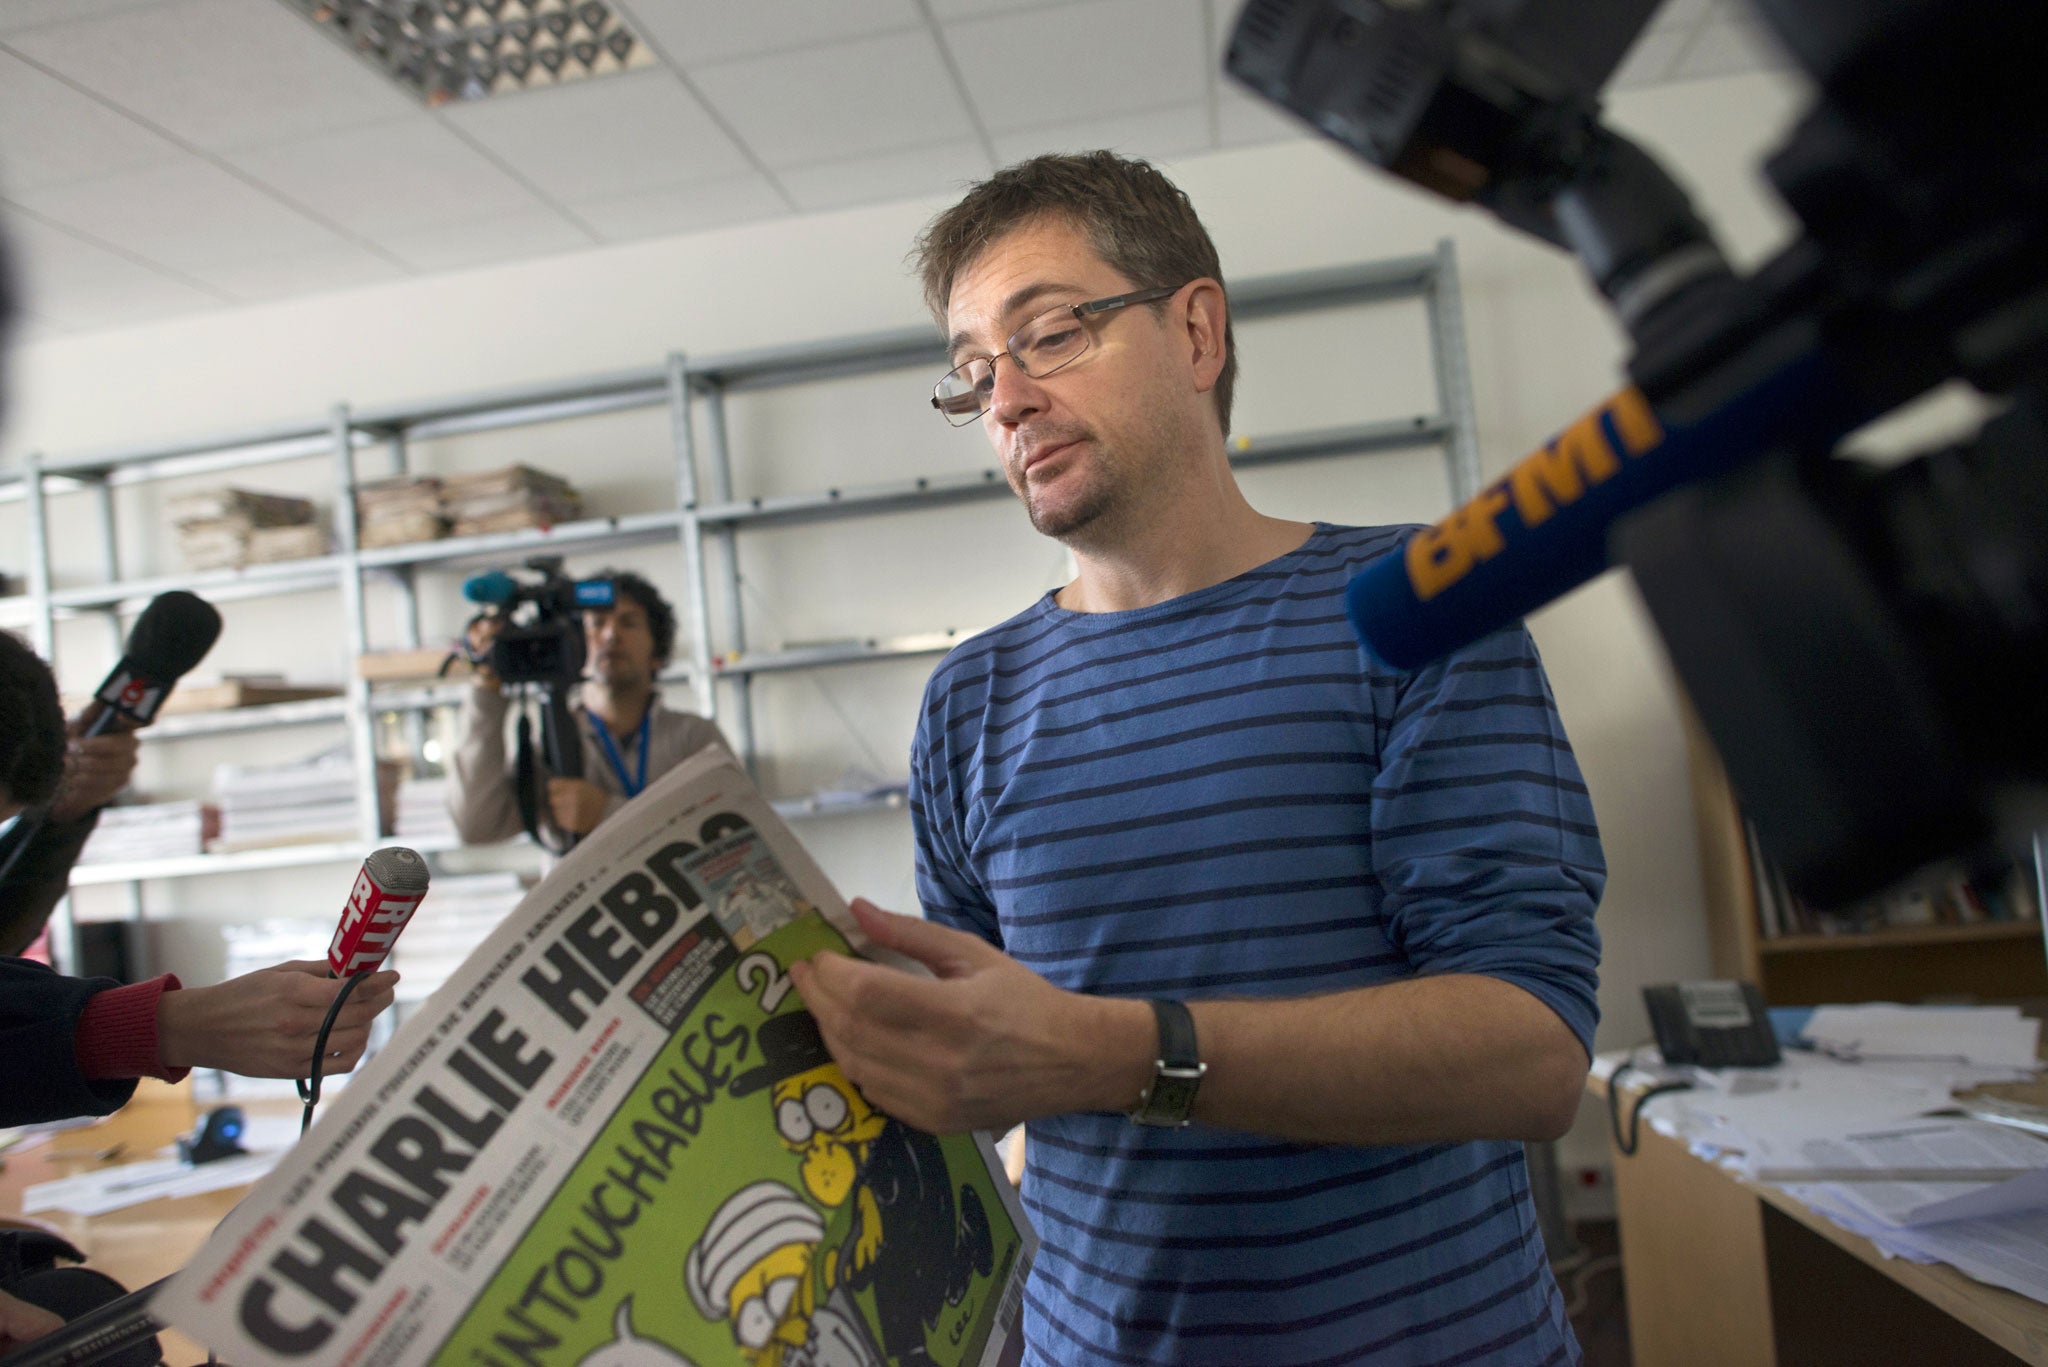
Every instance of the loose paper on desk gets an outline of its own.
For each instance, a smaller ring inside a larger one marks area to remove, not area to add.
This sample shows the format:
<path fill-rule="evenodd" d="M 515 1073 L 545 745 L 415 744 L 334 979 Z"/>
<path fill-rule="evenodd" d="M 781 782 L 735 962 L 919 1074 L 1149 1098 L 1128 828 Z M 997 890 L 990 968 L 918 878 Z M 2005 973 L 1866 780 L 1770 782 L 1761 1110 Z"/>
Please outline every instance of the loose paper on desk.
<path fill-rule="evenodd" d="M 2048 1209 L 2048 1143 L 2002 1126 L 1971 1120 L 1930 1119 L 1922 1122 L 1805 1141 L 1792 1152 L 1751 1152 L 1750 1165 L 1756 1179 L 1779 1184 L 1825 1181 L 1839 1193 L 1830 1206 L 1845 1205 L 1867 1219 L 1900 1227 Z"/>
<path fill-rule="evenodd" d="M 229 1362 L 377 1367 L 497 1363 L 573 1367 L 604 1361 L 866 1367 L 892 1361 L 983 1367 L 1012 1343 L 1034 1239 L 987 1136 L 931 1137 L 871 1109 L 830 1059 L 786 972 L 792 961 L 854 948 L 862 936 L 835 890 L 728 753 L 713 747 L 673 769 L 578 844 L 397 1032 L 275 1172 L 239 1205 L 151 1308 Z"/>
<path fill-rule="evenodd" d="M 1950 1060 L 1985 1067 L 2006 1067 L 2031 1071 L 2040 1068 L 2039 1047 L 2040 1021 L 2023 1017 L 2015 1007 L 1863 1005 L 1817 1007 L 1803 1030 L 1803 1039 L 1835 1057 Z"/>

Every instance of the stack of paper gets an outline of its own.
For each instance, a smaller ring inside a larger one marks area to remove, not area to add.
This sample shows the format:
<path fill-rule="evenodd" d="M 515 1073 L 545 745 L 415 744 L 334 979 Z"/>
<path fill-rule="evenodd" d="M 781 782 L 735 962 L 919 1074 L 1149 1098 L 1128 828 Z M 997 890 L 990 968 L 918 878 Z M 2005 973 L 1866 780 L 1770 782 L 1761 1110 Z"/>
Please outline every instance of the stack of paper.
<path fill-rule="evenodd" d="M 427 894 L 393 950 L 388 964 L 402 974 L 398 993 L 400 1003 L 420 1002 L 440 987 L 470 953 L 514 909 L 529 887 L 528 880 L 513 871 L 468 875 L 441 875 L 434 878 Z"/>
<path fill-rule="evenodd" d="M 1872 1242 L 1887 1256 L 1947 1263 L 1973 1277 L 2048 1302 L 2048 1142 L 2033 1134 L 1973 1118 L 1956 1118 L 1954 1092 L 1989 1083 L 2025 1080 L 2038 1071 L 2038 1024 L 2007 1008 L 1873 1006 L 1818 1007 L 1801 1032 L 1814 1051 L 1788 1050 L 1781 1065 L 1767 1070 L 1690 1071 L 1693 1089 L 1653 1097 L 1642 1111 L 1643 1122 L 1749 1179 L 1777 1185 L 1804 1204 Z"/>
<path fill-rule="evenodd" d="M 518 464 L 498 469 L 448 476 L 442 482 L 443 513 L 453 521 L 453 534 L 461 536 L 548 527 L 581 516 L 580 497 L 570 483 L 561 477 Z"/>
<path fill-rule="evenodd" d="M 398 476 L 357 486 L 358 544 L 366 549 L 436 539 L 446 536 L 449 524 L 441 505 L 442 481 L 430 476 Z"/>
<path fill-rule="evenodd" d="M 401 842 L 447 845 L 458 843 L 458 835 L 448 803 L 449 780 L 444 777 L 405 779 L 398 787 L 393 835 Z"/>
<path fill-rule="evenodd" d="M 101 810 L 93 834 L 89 837 L 77 862 L 90 864 L 196 855 L 203 850 L 209 811 L 195 800 L 108 806 Z"/>
<path fill-rule="evenodd" d="M 295 844 L 352 840 L 362 834 L 356 799 L 356 778 L 352 754 L 340 749 L 278 766 L 220 765 L 215 770 L 215 795 L 221 814 L 220 837 L 209 847 L 216 852 Z"/>
<path fill-rule="evenodd" d="M 1842 1059 L 1926 1059 L 1967 1063 L 1979 1066 L 2030 1069 L 2037 1066 L 2041 1021 L 2024 1018 L 2016 1007 L 1910 1007 L 1887 1004 L 1817 1007 L 1802 1033 L 1802 1038 L 1820 1051 Z"/>
<path fill-rule="evenodd" d="M 169 511 L 178 530 L 180 549 L 190 569 L 200 570 L 240 566 L 247 563 L 319 556 L 327 550 L 325 531 L 316 525 L 315 507 L 303 498 L 222 487 L 178 496 L 170 500 Z"/>

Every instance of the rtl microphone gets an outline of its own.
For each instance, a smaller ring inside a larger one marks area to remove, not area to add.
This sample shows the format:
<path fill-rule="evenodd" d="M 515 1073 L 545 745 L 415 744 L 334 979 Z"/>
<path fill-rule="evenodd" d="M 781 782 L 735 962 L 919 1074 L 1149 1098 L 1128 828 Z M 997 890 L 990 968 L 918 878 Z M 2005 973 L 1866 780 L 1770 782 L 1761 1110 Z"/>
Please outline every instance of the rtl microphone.
<path fill-rule="evenodd" d="M 221 632 L 221 617 L 211 605 L 190 592 L 176 590 L 157 595 L 139 616 L 130 632 L 123 656 L 93 695 L 103 708 L 86 733 L 95 736 L 123 719 L 140 726 L 150 723 L 175 683 L 207 654 Z"/>
<path fill-rule="evenodd" d="M 376 850 L 364 860 L 327 953 L 330 973 L 344 979 L 376 970 L 383 963 L 398 936 L 427 892 L 430 874 L 425 861 L 411 848 L 393 846 Z"/>
<path fill-rule="evenodd" d="M 1347 612 L 1361 641 L 1380 662 L 1397 669 L 1411 670 L 1483 637 L 1600 574 L 1610 565 L 1609 533 L 1620 519 L 1678 485 L 1714 476 L 1789 439 L 1797 447 L 1825 449 L 1864 420 L 1852 391 L 1839 383 L 1821 357 L 1808 352 L 1700 419 L 1682 425 L 1666 422 L 1640 390 L 1631 386 L 1609 398 L 1436 525 L 1419 530 L 1402 547 L 1375 560 L 1352 579 L 1346 591 Z"/>

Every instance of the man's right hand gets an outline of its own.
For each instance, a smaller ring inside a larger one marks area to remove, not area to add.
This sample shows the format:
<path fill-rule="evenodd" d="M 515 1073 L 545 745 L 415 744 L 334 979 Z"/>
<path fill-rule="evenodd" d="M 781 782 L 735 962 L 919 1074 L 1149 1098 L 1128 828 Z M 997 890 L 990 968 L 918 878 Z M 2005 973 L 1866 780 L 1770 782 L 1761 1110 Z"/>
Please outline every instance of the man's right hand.
<path fill-rule="evenodd" d="M 300 1078 L 308 1075 L 312 1049 L 324 1016 L 344 983 L 328 976 L 325 960 L 287 962 L 213 986 L 164 992 L 158 1007 L 158 1054 L 168 1067 L 211 1067 L 250 1077 Z M 328 1075 L 350 1071 L 362 1057 L 372 1020 L 393 1002 L 398 973 L 379 970 L 357 987 L 337 1016 L 329 1036 L 321 1072 Z"/>
<path fill-rule="evenodd" d="M 487 659 L 493 644 L 504 626 L 504 618 L 495 613 L 477 617 L 466 629 L 466 641 L 472 660 Z M 498 674 L 487 664 L 479 663 L 474 666 L 473 681 L 478 688 L 500 691 L 503 684 Z"/>

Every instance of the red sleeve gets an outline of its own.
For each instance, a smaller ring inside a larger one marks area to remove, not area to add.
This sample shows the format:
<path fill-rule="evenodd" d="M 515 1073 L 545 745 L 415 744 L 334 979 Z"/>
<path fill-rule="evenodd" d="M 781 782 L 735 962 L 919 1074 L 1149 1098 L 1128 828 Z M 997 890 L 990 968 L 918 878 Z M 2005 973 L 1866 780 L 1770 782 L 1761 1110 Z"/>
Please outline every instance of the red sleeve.
<path fill-rule="evenodd" d="M 159 1056 L 157 1009 L 163 993 L 182 987 L 176 975 L 166 974 L 148 981 L 98 992 L 88 1000 L 78 1020 L 74 1040 L 79 1072 L 87 1079 L 131 1078 L 149 1076 L 171 1082 L 181 1081 L 190 1069 L 165 1067 Z"/>

